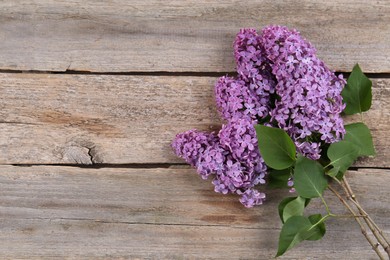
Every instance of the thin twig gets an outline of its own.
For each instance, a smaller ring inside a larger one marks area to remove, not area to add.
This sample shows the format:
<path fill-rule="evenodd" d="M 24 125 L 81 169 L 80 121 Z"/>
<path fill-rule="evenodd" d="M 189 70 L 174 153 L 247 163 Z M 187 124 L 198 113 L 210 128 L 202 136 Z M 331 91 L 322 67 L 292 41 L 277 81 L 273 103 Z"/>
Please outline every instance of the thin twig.
<path fill-rule="evenodd" d="M 352 199 L 353 197 L 353 202 L 356 206 L 357 207 L 363 212 L 365 212 L 365 211 L 358 202 L 356 197 L 353 192 L 347 180 L 344 175 L 344 182 L 346 186 L 346 187 L 351 194 Z M 379 232 L 380 232 L 383 237 L 383 238 L 386 242 L 389 247 L 390 245 L 390 244 L 388 240 L 384 235 L 383 232 L 378 226 L 371 218 L 366 212 L 368 218 L 372 223 L 378 231 Z"/>
<path fill-rule="evenodd" d="M 353 214 L 349 215 L 338 215 L 332 214 L 332 217 L 339 218 L 358 218 L 356 217 L 361 218 L 365 218 L 368 216 L 366 215 L 351 215 Z"/>
<path fill-rule="evenodd" d="M 380 244 L 376 243 L 368 236 L 367 231 L 365 227 L 358 217 L 357 217 L 354 215 L 358 215 L 356 213 L 341 195 L 333 188 L 329 185 L 328 184 L 328 189 L 334 193 L 345 206 L 355 217 L 356 222 L 358 223 L 361 229 L 362 234 L 364 235 L 367 241 L 368 241 L 372 248 L 376 253 L 381 260 L 385 260 L 385 259 L 381 252 L 380 252 L 378 247 L 379 245 Z"/>
<path fill-rule="evenodd" d="M 356 197 L 353 192 L 345 176 L 344 176 L 342 180 L 342 181 L 345 186 L 346 191 L 349 199 L 357 208 L 362 215 L 366 215 L 368 216 L 364 220 L 376 238 L 377 240 L 384 249 L 390 258 L 390 246 L 389 242 L 385 236 L 384 236 L 383 232 L 361 206 L 358 202 Z"/>

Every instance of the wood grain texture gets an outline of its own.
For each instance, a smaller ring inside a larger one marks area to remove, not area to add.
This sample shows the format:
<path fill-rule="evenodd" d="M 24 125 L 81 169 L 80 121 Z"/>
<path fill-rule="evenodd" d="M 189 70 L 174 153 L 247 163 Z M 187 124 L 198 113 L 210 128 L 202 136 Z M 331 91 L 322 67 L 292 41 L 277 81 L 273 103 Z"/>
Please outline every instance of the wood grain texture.
<path fill-rule="evenodd" d="M 317 47 L 319 56 L 333 69 L 341 71 L 350 71 L 355 63 L 359 62 L 365 72 L 390 72 L 390 0 L 370 1 L 352 1 L 342 0 L 320 1 L 275 1 L 271 0 L 241 1 L 208 1 L 204 0 L 176 1 L 127 1 L 123 0 L 109 1 L 86 1 L 20 0 L 16 5 L 14 0 L 5 0 L 0 2 L 0 69 L 58 71 L 74 70 L 103 72 L 156 71 L 204 71 L 210 72 L 234 70 L 232 43 L 236 34 L 240 28 L 249 27 L 261 28 L 269 24 L 281 24 L 297 29 Z"/>
<path fill-rule="evenodd" d="M 192 169 L 133 169 L 113 168 L 95 169 L 71 167 L 28 167 L 0 166 L 0 243 L 0 258 L 20 259 L 63 258 L 102 258 L 181 259 L 186 258 L 239 259 L 271 259 L 275 253 L 280 225 L 277 216 L 277 203 L 287 193 L 276 190 L 268 190 L 267 202 L 262 206 L 246 210 L 233 195 L 227 196 L 214 193 L 210 181 L 202 181 Z M 321 243 L 305 243 L 289 252 L 283 259 L 307 259 L 315 256 L 321 259 L 375 259 L 375 255 L 353 221 L 343 219 L 329 220 L 327 234 Z M 348 173 L 351 184 L 362 204 L 383 229 L 390 235 L 390 225 L 388 221 L 390 200 L 388 185 L 390 178 L 390 171 L 374 169 Z M 337 200 L 325 195 L 332 211 L 342 214 L 346 212 Z M 311 211 L 324 211 L 318 202 L 314 201 L 310 206 Z"/>
<path fill-rule="evenodd" d="M 216 81 L 215 77 L 175 77 L 153 76 L 67 75 L 41 74 L 28 74 L 2 73 L 0 79 L 0 164 L 82 164 L 103 163 L 107 164 L 148 163 L 183 163 L 173 154 L 170 144 L 176 133 L 195 128 L 202 130 L 218 130 L 222 124 L 216 111 L 213 94 L 213 86 Z M 357 165 L 364 166 L 389 167 L 390 159 L 388 147 L 390 143 L 390 79 L 375 79 L 373 91 L 374 95 L 372 109 L 363 116 L 373 133 L 378 156 L 360 161 Z M 355 121 L 351 117 L 348 121 Z"/>

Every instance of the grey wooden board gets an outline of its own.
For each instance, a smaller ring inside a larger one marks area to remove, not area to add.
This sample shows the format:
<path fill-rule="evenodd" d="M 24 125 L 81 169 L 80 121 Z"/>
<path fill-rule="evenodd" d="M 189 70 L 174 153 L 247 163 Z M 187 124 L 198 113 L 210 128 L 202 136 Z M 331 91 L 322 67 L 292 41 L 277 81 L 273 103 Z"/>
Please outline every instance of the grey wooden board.
<path fill-rule="evenodd" d="M 232 43 L 236 34 L 240 28 L 249 27 L 261 28 L 270 24 L 281 24 L 297 29 L 317 47 L 319 56 L 333 69 L 341 71 L 350 71 L 353 65 L 358 61 L 366 72 L 390 72 L 390 1 L 350 1 L 342 0 L 320 1 L 279 1 L 267 0 L 245 1 L 150 1 L 94 1 L 90 0 L 60 1 L 39 0 L 33 1 L 2 0 L 0 4 L 0 69 L 9 70 L 27 70 L 60 71 L 72 70 L 104 72 L 155 71 L 192 71 L 199 72 L 234 71 L 234 65 L 232 51 Z"/>
<path fill-rule="evenodd" d="M 0 258 L 20 259 L 43 258 L 124 258 L 159 259 L 163 258 L 176 259 L 188 258 L 271 259 L 275 253 L 280 225 L 277 213 L 277 203 L 288 193 L 277 190 L 267 190 L 268 197 L 264 205 L 250 209 L 244 208 L 234 195 L 223 195 L 214 193 L 210 181 L 203 181 L 195 173 L 194 169 L 140 169 L 106 168 L 99 169 L 57 166 L 34 166 L 30 167 L 0 166 Z M 284 259 L 304 259 L 317 257 L 321 259 L 375 259 L 375 255 L 352 219 L 334 219 L 329 221 L 327 234 L 322 242 L 307 242 L 289 252 Z M 390 226 L 388 221 L 390 200 L 388 185 L 390 178 L 389 170 L 366 169 L 347 173 L 351 183 L 360 202 L 389 236 Z M 339 214 L 346 214 L 341 204 L 327 193 L 325 196 L 332 211 Z M 325 213 L 319 202 L 313 201 L 308 211 Z"/>
<path fill-rule="evenodd" d="M 143 163 L 184 163 L 173 154 L 170 143 L 177 133 L 194 128 L 210 131 L 219 129 L 222 123 L 216 110 L 213 94 L 213 86 L 218 78 L 212 77 L 125 76 L 113 75 L 68 75 L 17 73 L 1 73 L 0 81 L 0 164 L 82 164 L 101 163 L 112 164 Z M 364 115 L 364 120 L 372 130 L 377 151 L 377 157 L 362 160 L 356 165 L 361 166 L 389 167 L 390 123 L 390 79 L 374 79 L 374 93 L 372 109 Z M 348 121 L 355 121 L 360 118 L 352 117 Z"/>

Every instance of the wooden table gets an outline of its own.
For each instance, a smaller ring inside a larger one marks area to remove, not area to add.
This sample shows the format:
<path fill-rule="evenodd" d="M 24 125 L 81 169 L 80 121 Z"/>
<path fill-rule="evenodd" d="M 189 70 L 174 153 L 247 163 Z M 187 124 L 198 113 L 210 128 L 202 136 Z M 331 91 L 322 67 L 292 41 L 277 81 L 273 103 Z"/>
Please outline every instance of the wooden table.
<path fill-rule="evenodd" d="M 107 258 L 154 259 L 270 259 L 275 255 L 280 225 L 277 215 L 277 204 L 286 193 L 281 191 L 269 191 L 266 205 L 246 210 L 235 197 L 216 194 L 210 181 L 204 181 L 172 153 L 170 143 L 176 133 L 190 129 L 217 130 L 222 123 L 217 114 L 213 99 L 213 87 L 217 78 L 235 70 L 231 43 L 240 27 L 262 27 L 269 24 L 282 24 L 296 28 L 317 47 L 319 55 L 333 70 L 348 73 L 357 61 L 373 81 L 374 100 L 372 110 L 363 116 L 373 133 L 378 156 L 360 161 L 347 174 L 361 202 L 383 229 L 390 236 L 390 152 L 390 1 L 345 1 L 341 0 L 319 1 L 138 1 L 96 1 L 2 0 L 0 4 L 0 259 Z M 375 259 L 375 255 L 356 224 L 350 219 L 329 220 L 327 233 L 322 242 L 307 242 L 287 253 L 282 259 Z M 337 200 L 328 198 L 335 212 L 346 212 Z M 314 210 L 321 205 L 314 203 Z"/>

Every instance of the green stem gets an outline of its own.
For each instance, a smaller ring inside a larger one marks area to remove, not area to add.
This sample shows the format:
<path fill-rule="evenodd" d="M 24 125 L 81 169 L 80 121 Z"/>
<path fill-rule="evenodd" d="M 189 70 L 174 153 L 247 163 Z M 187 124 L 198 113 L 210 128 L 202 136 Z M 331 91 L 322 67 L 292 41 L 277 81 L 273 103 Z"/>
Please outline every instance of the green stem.
<path fill-rule="evenodd" d="M 324 196 L 320 196 L 321 199 L 325 207 L 328 214 L 328 215 L 332 216 L 335 214 L 332 214 L 329 208 L 329 207 L 326 202 L 324 198 L 322 197 Z"/>
<path fill-rule="evenodd" d="M 332 177 L 332 179 L 338 183 L 340 186 L 341 184 L 340 180 L 335 177 Z"/>
<path fill-rule="evenodd" d="M 328 214 L 323 217 L 316 223 L 307 230 L 309 231 L 311 230 L 323 222 L 328 218 L 332 216 L 331 214 Z"/>

